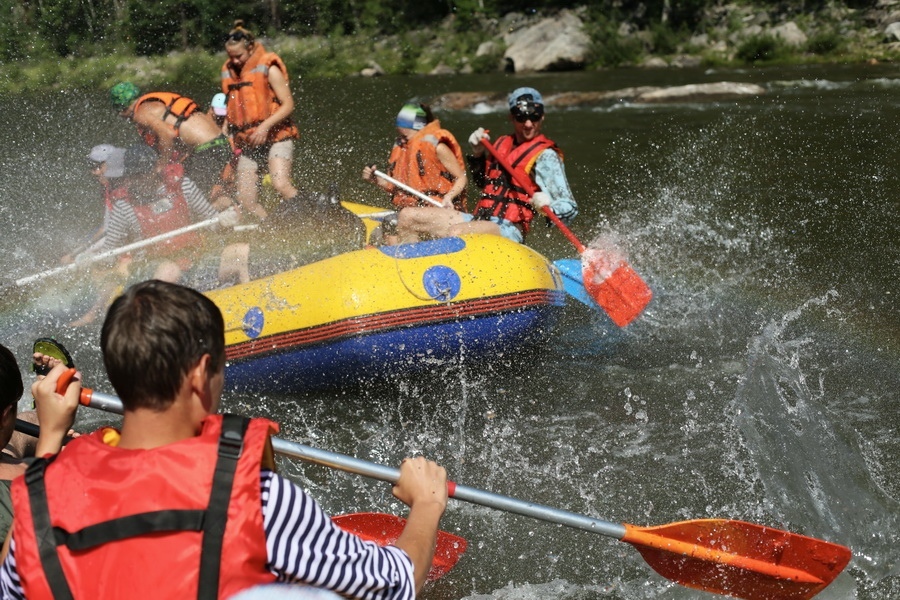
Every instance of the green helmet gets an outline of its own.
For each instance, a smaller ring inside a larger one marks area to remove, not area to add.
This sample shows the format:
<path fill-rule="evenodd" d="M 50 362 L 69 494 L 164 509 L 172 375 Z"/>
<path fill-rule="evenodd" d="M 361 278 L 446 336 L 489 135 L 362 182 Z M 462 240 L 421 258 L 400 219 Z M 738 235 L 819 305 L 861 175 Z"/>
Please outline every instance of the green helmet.
<path fill-rule="evenodd" d="M 113 86 L 110 90 L 110 99 L 113 106 L 117 111 L 121 111 L 127 108 L 141 95 L 139 88 L 130 82 L 122 82 Z"/>

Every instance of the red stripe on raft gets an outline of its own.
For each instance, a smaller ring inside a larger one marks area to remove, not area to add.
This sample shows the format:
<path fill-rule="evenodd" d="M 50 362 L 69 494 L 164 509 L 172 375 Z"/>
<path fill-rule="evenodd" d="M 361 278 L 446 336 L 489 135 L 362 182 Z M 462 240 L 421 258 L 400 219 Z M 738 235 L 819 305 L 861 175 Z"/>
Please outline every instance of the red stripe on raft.
<path fill-rule="evenodd" d="M 355 317 L 318 326 L 281 333 L 228 346 L 226 350 L 226 359 L 232 360 L 274 351 L 284 348 L 290 348 L 349 337 L 363 333 L 375 333 L 380 331 L 427 323 L 444 322 L 484 314 L 494 314 L 525 308 L 558 304 L 559 290 L 534 290 L 503 296 L 496 296 L 452 304 L 442 304 Z"/>

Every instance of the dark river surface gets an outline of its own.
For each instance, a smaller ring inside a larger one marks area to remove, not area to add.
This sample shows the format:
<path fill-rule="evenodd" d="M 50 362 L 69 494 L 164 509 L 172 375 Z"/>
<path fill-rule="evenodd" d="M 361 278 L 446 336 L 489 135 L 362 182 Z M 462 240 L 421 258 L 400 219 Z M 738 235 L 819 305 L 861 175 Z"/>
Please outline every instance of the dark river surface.
<path fill-rule="evenodd" d="M 566 152 L 567 173 L 582 210 L 572 229 L 585 242 L 612 236 L 656 293 L 641 319 L 618 331 L 605 316 L 573 303 L 541 346 L 476 362 L 465 356 L 412 377 L 287 397 L 226 394 L 225 409 L 279 420 L 284 438 L 394 466 L 407 454 L 420 452 L 441 462 L 458 483 L 615 522 L 651 525 L 698 518 L 736 518 L 845 544 L 855 553 L 850 566 L 819 598 L 888 600 L 900 597 L 900 415 L 900 359 L 898 193 L 900 186 L 900 66 L 860 66 L 733 70 L 630 70 L 534 76 L 475 76 L 316 80 L 294 84 L 302 136 L 296 151 L 295 181 L 313 191 L 337 182 L 343 199 L 382 205 L 387 201 L 358 177 L 364 163 L 384 164 L 393 137 L 393 118 L 403 101 L 457 91 L 506 91 L 529 84 L 545 93 L 723 81 L 752 81 L 767 89 L 760 97 L 709 103 L 632 104 L 625 102 L 549 111 L 544 129 Z M 111 112 L 103 94 L 49 92 L 36 96 L 0 97 L 0 121 L 6 137 L 0 147 L 0 265 L 12 280 L 49 268 L 101 219 L 102 205 L 84 159 L 93 144 L 136 142 L 134 131 Z M 451 500 L 442 526 L 468 539 L 470 549 L 451 572 L 426 590 L 427 599 L 680 599 L 713 597 L 672 584 L 651 571 L 633 547 L 612 539 Z M 65 329 L 48 316 L 64 306 L 78 274 L 57 277 L 37 308 L 8 291 L 2 302 L 4 342 L 25 362 L 34 337 L 53 334 L 69 345 L 93 388 L 112 392 L 101 371 L 97 328 Z M 286 460 L 281 466 L 334 513 L 373 510 L 403 514 L 388 485 Z M 476 110 L 437 113 L 462 142 L 479 124 L 499 133 L 507 129 L 504 113 Z M 551 259 L 576 256 L 570 244 L 555 230 L 539 227 L 528 242 Z M 78 421 L 85 429 L 110 417 L 85 408 Z M 184 90 L 204 101 L 218 90 Z"/>

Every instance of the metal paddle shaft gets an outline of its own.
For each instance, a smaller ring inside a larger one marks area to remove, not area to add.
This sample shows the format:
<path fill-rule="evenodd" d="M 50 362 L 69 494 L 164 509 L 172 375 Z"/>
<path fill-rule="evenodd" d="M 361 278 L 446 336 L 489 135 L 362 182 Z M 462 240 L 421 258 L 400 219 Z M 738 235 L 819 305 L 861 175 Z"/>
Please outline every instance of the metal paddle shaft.
<path fill-rule="evenodd" d="M 21 286 L 55 275 L 91 264 L 163 241 L 173 238 L 198 229 L 209 227 L 218 223 L 221 218 L 217 216 L 212 218 L 181 228 L 138 241 L 124 246 L 99 253 L 85 260 L 75 262 L 19 279 L 14 282 L 16 286 Z"/>
<path fill-rule="evenodd" d="M 615 324 L 620 327 L 625 327 L 638 316 L 652 299 L 652 290 L 622 258 L 610 258 L 606 253 L 585 247 L 549 206 L 544 206 L 541 210 L 574 246 L 582 258 L 582 282 L 586 290 L 603 309 Z M 486 139 L 482 139 L 480 143 L 484 146 L 501 167 L 508 172 L 515 182 L 531 196 L 539 190 L 530 177 L 521 170 L 512 166 L 505 157 L 500 155 L 494 146 Z"/>
<path fill-rule="evenodd" d="M 528 502 L 449 482 L 448 487 L 449 495 L 456 499 L 571 527 L 620 539 L 626 534 L 625 525 L 616 524 L 550 507 Z M 400 473 L 398 469 L 279 438 L 273 437 L 273 448 L 279 454 L 393 484 L 399 479 Z M 84 388 L 80 399 L 82 404 L 121 415 L 124 407 L 118 397 Z"/>
<path fill-rule="evenodd" d="M 374 170 L 374 174 L 377 176 L 424 201 L 432 204 L 437 207 L 443 207 L 443 205 L 439 202 L 419 191 L 397 180 L 378 170 Z"/>
<path fill-rule="evenodd" d="M 662 576 L 685 586 L 748 600 L 808 600 L 829 585 L 853 558 L 850 549 L 844 546 L 760 525 L 728 519 L 705 519 L 673 523 L 652 527 L 640 527 L 628 524 L 618 524 L 449 482 L 448 491 L 451 498 L 615 538 L 633 545 L 651 567 Z M 391 483 L 399 479 L 399 469 L 273 437 L 273 449 L 282 455 Z M 116 413 L 122 413 L 122 403 L 117 397 L 82 389 L 81 403 Z"/>

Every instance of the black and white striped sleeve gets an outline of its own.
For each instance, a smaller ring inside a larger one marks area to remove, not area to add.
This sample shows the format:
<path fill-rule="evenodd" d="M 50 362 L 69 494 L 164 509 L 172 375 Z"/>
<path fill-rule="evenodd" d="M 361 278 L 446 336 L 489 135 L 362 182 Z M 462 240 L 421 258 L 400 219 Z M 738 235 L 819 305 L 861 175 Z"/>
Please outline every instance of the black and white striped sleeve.
<path fill-rule="evenodd" d="M 217 212 L 214 207 L 210 204 L 206 196 L 202 191 L 190 178 L 185 176 L 181 180 L 181 187 L 183 195 L 192 213 L 200 218 L 200 220 L 206 220 L 216 216 Z"/>
<path fill-rule="evenodd" d="M 141 234 L 139 221 L 133 207 L 126 202 L 120 200 L 115 203 L 112 209 L 109 213 L 103 245 L 97 250 L 100 252 L 116 248 L 122 245 L 131 237 L 140 237 Z"/>
<path fill-rule="evenodd" d="M 24 592 L 21 587 L 21 582 L 16 569 L 15 552 L 15 541 L 13 537 L 10 541 L 9 551 L 6 558 L 0 568 L 0 596 L 5 600 L 24 600 Z"/>
<path fill-rule="evenodd" d="M 268 470 L 262 470 L 261 475 L 262 507 L 270 569 L 283 582 L 297 582 L 328 589 L 347 597 L 363 599 L 415 599 L 415 587 L 412 562 L 404 551 L 392 546 L 380 547 L 372 542 L 367 542 L 338 528 L 313 499 L 294 483 Z"/>

